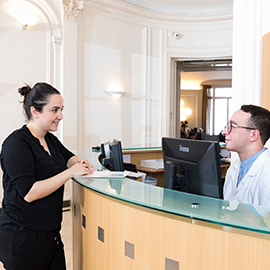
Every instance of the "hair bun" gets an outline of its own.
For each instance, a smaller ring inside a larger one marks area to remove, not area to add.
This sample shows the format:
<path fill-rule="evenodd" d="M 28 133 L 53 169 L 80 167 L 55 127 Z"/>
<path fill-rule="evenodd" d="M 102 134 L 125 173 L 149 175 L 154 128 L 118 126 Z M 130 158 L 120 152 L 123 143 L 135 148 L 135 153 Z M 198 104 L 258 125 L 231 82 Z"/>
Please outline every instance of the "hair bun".
<path fill-rule="evenodd" d="M 25 85 L 27 86 L 24 86 L 18 89 L 18 92 L 23 96 L 27 96 L 28 94 L 32 89 L 29 85 Z"/>

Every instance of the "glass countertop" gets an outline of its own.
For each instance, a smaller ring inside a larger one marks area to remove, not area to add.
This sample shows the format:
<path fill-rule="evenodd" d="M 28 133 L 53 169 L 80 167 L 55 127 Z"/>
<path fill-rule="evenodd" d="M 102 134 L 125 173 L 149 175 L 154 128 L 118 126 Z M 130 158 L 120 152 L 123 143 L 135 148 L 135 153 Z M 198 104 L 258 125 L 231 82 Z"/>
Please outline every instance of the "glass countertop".
<path fill-rule="evenodd" d="M 232 202 L 208 197 L 185 193 L 143 183 L 126 178 L 119 179 L 101 178 L 91 178 L 91 176 L 75 177 L 73 180 L 86 187 L 114 198 L 145 207 L 193 219 L 207 222 L 261 233 L 270 234 L 270 208 L 250 205 L 236 202 Z M 87 158 L 91 164 L 93 164 L 95 170 L 103 170 L 102 166 L 98 160 L 100 152 L 94 152 L 90 149 L 79 153 L 80 158 Z"/>

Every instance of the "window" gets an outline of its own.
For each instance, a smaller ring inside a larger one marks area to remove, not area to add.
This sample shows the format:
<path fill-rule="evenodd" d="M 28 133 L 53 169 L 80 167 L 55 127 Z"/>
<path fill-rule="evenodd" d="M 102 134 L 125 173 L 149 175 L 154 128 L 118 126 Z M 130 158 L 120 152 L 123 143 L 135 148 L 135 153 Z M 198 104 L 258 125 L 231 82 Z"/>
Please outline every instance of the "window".
<path fill-rule="evenodd" d="M 216 87 L 212 86 L 212 87 L 207 89 L 207 98 L 206 121 L 206 129 L 205 134 L 214 135 L 218 135 L 223 129 L 230 116 L 231 112 L 231 108 L 232 88 L 230 87 L 225 87 L 227 86 L 222 87 L 220 86 Z"/>

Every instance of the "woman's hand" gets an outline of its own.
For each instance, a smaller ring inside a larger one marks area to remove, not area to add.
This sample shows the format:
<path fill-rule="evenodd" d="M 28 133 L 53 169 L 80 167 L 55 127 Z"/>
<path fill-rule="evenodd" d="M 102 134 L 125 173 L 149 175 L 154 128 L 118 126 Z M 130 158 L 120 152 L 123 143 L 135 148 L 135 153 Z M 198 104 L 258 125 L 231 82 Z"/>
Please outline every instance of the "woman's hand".
<path fill-rule="evenodd" d="M 87 159 L 81 159 L 77 156 L 73 156 L 68 160 L 67 165 L 67 167 L 70 168 L 76 164 L 78 163 L 83 164 L 92 172 L 94 167 L 92 164 L 91 165 Z"/>
<path fill-rule="evenodd" d="M 80 159 L 76 156 L 74 156 L 69 159 L 67 166 L 69 168 L 60 173 L 50 178 L 35 182 L 30 190 L 24 198 L 29 203 L 47 196 L 53 192 L 68 181 L 71 178 L 76 176 L 89 175 L 93 173 L 93 165 L 92 165 L 85 159 Z"/>
<path fill-rule="evenodd" d="M 81 163 L 87 165 L 90 170 L 93 170 L 91 169 L 95 167 L 91 164 L 89 162 L 87 159 L 78 159 L 78 163 Z"/>
<path fill-rule="evenodd" d="M 77 163 L 76 163 L 68 169 L 71 170 L 73 176 L 80 176 L 90 174 L 92 174 L 94 170 L 93 169 L 94 166 L 87 161 L 89 160 L 84 159 L 80 160 L 80 158 Z"/>

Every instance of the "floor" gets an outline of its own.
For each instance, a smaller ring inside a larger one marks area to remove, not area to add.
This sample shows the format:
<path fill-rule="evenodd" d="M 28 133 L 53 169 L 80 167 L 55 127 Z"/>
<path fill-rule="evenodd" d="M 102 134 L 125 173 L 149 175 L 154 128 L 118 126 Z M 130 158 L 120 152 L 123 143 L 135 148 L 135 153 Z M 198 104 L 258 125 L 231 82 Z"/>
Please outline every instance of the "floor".
<path fill-rule="evenodd" d="M 67 270 L 71 270 L 71 233 L 70 214 L 70 210 L 69 208 L 65 208 L 63 212 L 63 218 L 61 234 L 63 243 L 64 243 L 65 248 L 66 262 L 67 266 Z M 0 261 L 0 270 L 3 270 L 4 268 Z"/>

